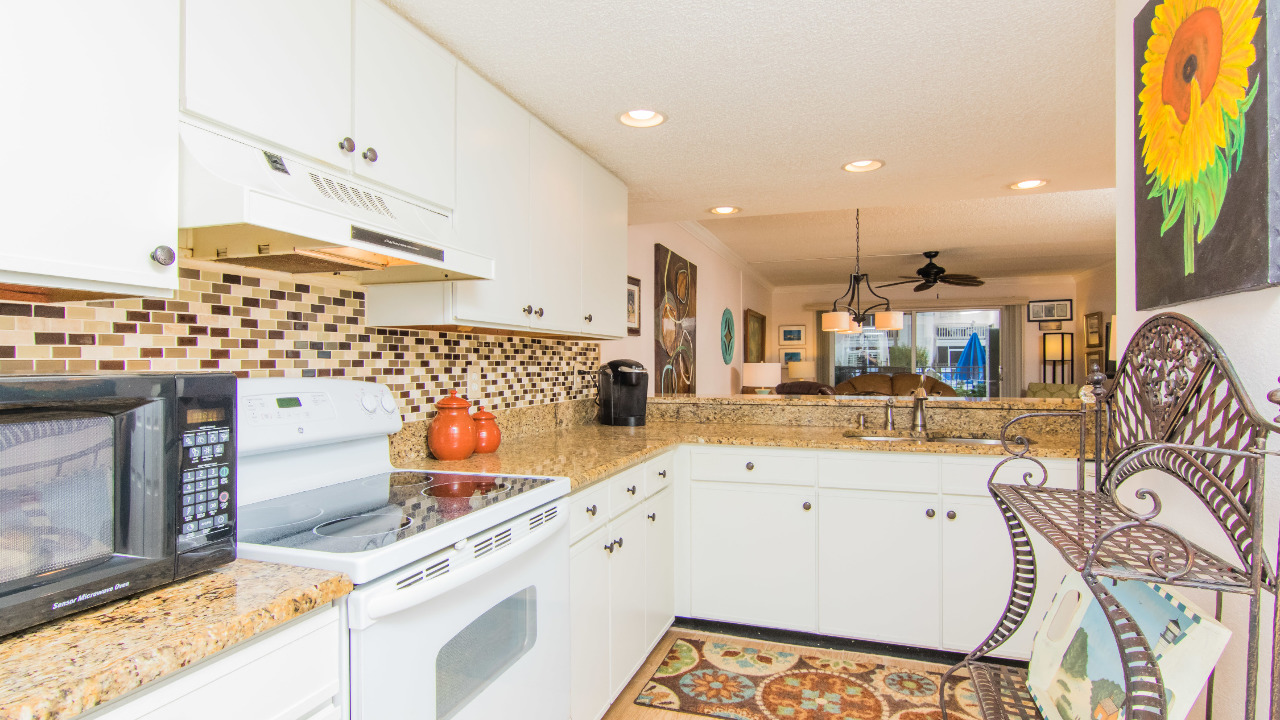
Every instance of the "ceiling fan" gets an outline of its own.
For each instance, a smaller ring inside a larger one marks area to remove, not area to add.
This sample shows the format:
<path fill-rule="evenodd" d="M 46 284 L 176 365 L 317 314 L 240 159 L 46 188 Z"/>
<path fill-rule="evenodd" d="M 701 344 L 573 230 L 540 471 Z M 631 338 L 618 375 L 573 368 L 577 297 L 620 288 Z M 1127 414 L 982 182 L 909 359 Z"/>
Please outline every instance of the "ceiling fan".
<path fill-rule="evenodd" d="M 939 251 L 929 251 L 922 253 L 929 262 L 916 270 L 916 277 L 904 276 L 902 281 L 878 286 L 881 289 L 923 280 L 914 288 L 914 292 L 921 292 L 929 289 L 940 283 L 965 287 L 975 287 L 983 285 L 984 281 L 972 275 L 949 273 L 943 267 L 936 264 L 933 259 L 939 255 Z"/>

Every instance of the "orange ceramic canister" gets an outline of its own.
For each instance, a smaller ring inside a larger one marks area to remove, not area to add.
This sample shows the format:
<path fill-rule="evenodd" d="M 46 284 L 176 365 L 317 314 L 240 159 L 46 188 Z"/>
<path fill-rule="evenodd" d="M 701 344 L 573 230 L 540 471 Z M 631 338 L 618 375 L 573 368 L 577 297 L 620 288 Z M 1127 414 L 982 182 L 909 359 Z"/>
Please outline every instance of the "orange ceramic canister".
<path fill-rule="evenodd" d="M 429 428 L 427 441 L 430 452 L 436 459 L 448 461 L 465 459 L 471 456 L 476 448 L 476 427 L 468 412 L 470 405 L 465 399 L 457 397 L 457 390 L 450 390 L 449 396 L 436 403 L 437 413 Z"/>
<path fill-rule="evenodd" d="M 491 453 L 497 450 L 501 439 L 501 431 L 496 422 L 496 416 L 480 406 L 472 416 L 476 430 L 476 453 Z"/>

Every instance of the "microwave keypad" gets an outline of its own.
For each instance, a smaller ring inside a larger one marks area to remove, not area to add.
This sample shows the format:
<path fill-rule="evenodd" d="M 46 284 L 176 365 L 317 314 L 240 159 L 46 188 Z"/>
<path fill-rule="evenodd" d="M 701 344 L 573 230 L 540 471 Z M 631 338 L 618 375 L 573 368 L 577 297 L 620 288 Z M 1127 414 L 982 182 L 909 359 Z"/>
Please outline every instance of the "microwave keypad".
<path fill-rule="evenodd" d="M 229 514 L 233 500 L 231 493 L 232 482 L 229 451 L 231 432 L 229 428 L 215 427 L 184 433 L 182 440 L 185 452 L 183 465 L 181 495 L 181 532 L 184 537 L 193 538 L 221 529 L 230 523 Z"/>

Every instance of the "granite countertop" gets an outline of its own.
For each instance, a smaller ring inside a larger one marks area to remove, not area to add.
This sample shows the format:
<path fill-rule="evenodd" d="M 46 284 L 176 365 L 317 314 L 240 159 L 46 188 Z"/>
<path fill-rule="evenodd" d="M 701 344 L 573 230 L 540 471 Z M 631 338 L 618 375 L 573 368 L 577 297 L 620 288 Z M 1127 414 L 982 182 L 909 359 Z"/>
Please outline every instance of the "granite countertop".
<path fill-rule="evenodd" d="M 431 459 L 406 462 L 403 467 L 413 469 L 562 476 L 570 477 L 575 492 L 626 468 L 658 455 L 677 444 L 687 444 L 896 452 L 926 452 L 968 455 L 1004 455 L 1000 445 L 965 445 L 949 443 L 885 442 L 861 440 L 844 436 L 845 428 L 662 422 L 634 428 L 604 426 L 596 424 L 572 427 L 502 442 L 497 453 L 477 454 L 466 460 L 448 462 Z M 1075 458 L 1078 454 L 1075 446 L 1042 444 L 1033 446 L 1031 454 L 1041 457 Z"/>
<path fill-rule="evenodd" d="M 70 718 L 304 614 L 323 607 L 353 590 L 347 577 L 339 573 L 243 560 L 239 560 L 213 571 L 126 599 L 24 631 L 0 640 L 0 720 L 46 720 Z"/>
<path fill-rule="evenodd" d="M 890 396 L 838 395 L 779 395 L 737 394 L 733 395 L 670 395 L 649 397 L 647 403 L 661 405 L 752 405 L 756 404 L 794 406 L 884 406 Z M 1082 402 L 1075 398 L 1028 398 L 1000 397 L 989 399 L 979 399 L 959 397 L 928 396 L 930 406 L 941 405 L 967 409 L 1046 411 L 1079 410 Z M 913 398 L 909 395 L 894 397 L 896 403 L 909 405 Z"/>

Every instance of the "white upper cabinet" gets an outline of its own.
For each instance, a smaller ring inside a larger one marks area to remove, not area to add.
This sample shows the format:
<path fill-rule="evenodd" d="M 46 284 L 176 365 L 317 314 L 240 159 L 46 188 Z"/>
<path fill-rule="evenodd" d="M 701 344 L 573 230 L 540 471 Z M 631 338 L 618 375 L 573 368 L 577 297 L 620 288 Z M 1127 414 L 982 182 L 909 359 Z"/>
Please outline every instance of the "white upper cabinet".
<path fill-rule="evenodd" d="M 530 304 L 529 229 L 530 180 L 529 171 L 530 114 L 464 64 L 457 67 L 457 199 L 454 215 L 454 226 L 458 244 L 495 260 L 495 279 L 454 283 L 455 319 L 467 322 L 520 326 L 530 322 L 522 308 Z"/>
<path fill-rule="evenodd" d="M 183 108 L 187 111 L 336 166 L 349 166 L 350 154 L 339 144 L 352 133 L 352 41 L 352 0 L 185 0 L 183 39 Z"/>
<path fill-rule="evenodd" d="M 577 332 L 581 327 L 580 306 L 583 190 L 583 156 L 580 151 L 541 122 L 534 120 L 530 126 L 530 263 L 533 310 L 530 326 L 539 330 Z M 618 303 L 622 304 L 625 299 L 620 289 Z"/>
<path fill-rule="evenodd" d="M 442 207 L 452 208 L 454 201 L 454 58 L 385 6 L 371 0 L 184 0 L 182 110 Z"/>
<path fill-rule="evenodd" d="M 586 333 L 619 336 L 626 335 L 625 290 L 626 284 L 628 195 L 626 186 L 592 159 L 583 156 L 582 261 L 582 283 L 581 287 L 582 331 Z"/>
<path fill-rule="evenodd" d="M 379 2 L 356 0 L 354 8 L 354 48 L 353 63 L 354 135 L 357 145 L 352 157 L 356 174 L 451 208 L 455 205 L 455 59 L 407 22 Z"/>
<path fill-rule="evenodd" d="M 73 0 L 59 3 L 31 2 L 7 3 L 0 38 L 0 62 L 5 68 L 5 111 L 0 114 L 0 135 L 6 139 L 5 158 L 11 170 L 0 184 L 0 206 L 5 207 L 5 241 L 0 243 L 0 285 L 31 286 L 28 293 L 1 286 L 4 298 L 52 301 L 119 294 L 171 297 L 177 285 L 177 262 L 165 265 L 151 257 L 158 247 L 173 252 L 177 243 L 177 128 L 173 111 L 178 89 L 178 7 L 169 0 L 139 0 L 127 3 Z M 170 260 L 162 250 L 156 257 Z"/>

